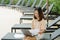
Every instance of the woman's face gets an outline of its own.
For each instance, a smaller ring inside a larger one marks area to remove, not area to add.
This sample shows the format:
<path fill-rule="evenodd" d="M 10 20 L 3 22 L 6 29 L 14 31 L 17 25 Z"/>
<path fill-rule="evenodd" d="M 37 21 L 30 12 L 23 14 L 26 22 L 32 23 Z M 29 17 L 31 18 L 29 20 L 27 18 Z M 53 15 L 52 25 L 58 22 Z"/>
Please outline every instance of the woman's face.
<path fill-rule="evenodd" d="M 36 9 L 34 12 L 35 17 L 38 18 L 39 17 L 38 12 Z"/>

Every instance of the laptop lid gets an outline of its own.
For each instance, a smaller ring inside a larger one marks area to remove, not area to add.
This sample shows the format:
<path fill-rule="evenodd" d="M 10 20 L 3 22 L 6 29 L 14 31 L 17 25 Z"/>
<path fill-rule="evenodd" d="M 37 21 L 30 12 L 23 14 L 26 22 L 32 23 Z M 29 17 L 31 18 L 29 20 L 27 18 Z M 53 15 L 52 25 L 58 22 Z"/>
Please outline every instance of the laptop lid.
<path fill-rule="evenodd" d="M 30 30 L 26 30 L 22 29 L 21 31 L 22 31 L 24 35 L 28 36 L 32 36 L 32 34 L 28 31 Z"/>

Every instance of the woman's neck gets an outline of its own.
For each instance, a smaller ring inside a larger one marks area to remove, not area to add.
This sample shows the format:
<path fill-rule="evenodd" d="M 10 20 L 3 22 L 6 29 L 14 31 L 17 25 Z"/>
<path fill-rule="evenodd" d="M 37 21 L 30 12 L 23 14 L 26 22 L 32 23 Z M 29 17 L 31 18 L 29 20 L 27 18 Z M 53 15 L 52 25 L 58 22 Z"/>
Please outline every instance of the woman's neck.
<path fill-rule="evenodd" d="M 36 19 L 39 20 L 39 18 Z"/>
<path fill-rule="evenodd" d="M 40 19 L 38 18 L 39 19 L 34 19 L 37 21 Z M 43 20 L 42 18 L 41 22 Z"/>

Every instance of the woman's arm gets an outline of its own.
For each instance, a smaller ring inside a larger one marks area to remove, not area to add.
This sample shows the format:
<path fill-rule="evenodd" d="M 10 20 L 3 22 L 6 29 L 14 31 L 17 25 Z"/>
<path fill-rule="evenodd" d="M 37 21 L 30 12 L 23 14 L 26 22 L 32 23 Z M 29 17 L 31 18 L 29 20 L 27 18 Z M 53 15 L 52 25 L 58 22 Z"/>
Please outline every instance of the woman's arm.
<path fill-rule="evenodd" d="M 41 34 L 45 32 L 46 28 L 46 23 L 44 19 L 41 23 L 40 28 L 40 30 L 39 34 Z"/>
<path fill-rule="evenodd" d="M 34 26 L 34 20 L 32 20 L 32 29 L 36 28 Z"/>

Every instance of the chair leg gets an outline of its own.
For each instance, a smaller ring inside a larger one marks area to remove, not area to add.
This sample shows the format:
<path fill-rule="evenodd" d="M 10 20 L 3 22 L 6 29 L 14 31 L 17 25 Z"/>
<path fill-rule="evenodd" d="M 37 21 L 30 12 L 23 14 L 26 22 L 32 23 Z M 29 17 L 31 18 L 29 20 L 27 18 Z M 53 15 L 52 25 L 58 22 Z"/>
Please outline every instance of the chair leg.
<path fill-rule="evenodd" d="M 54 40 L 53 38 L 52 40 Z"/>
<path fill-rule="evenodd" d="M 13 33 L 13 29 L 11 29 L 11 33 Z"/>
<path fill-rule="evenodd" d="M 42 40 L 48 40 L 46 39 L 39 39 Z"/>
<path fill-rule="evenodd" d="M 15 28 L 15 32 L 16 34 L 16 30 Z"/>
<path fill-rule="evenodd" d="M 20 23 L 21 25 L 22 21 L 20 18 Z"/>

